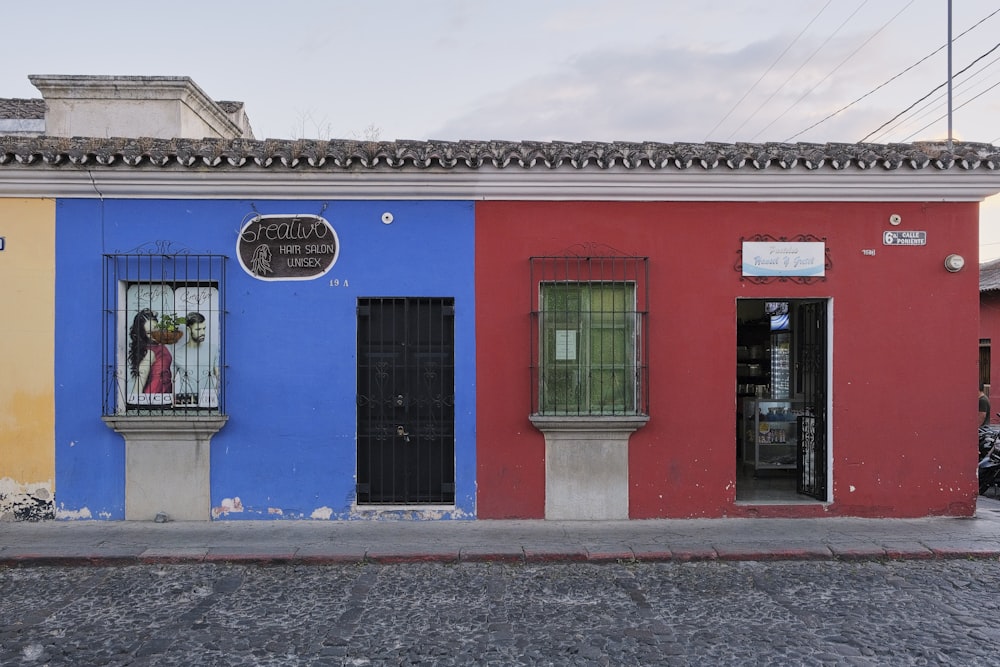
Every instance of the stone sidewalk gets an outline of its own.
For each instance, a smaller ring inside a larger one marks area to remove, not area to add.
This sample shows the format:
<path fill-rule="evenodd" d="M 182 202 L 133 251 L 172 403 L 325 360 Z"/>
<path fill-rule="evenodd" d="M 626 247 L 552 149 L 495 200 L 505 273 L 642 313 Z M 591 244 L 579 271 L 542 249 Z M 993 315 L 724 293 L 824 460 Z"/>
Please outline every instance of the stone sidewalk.
<path fill-rule="evenodd" d="M 0 523 L 0 565 L 180 563 L 215 562 L 275 564 L 302 564 L 494 561 L 509 562 L 600 562 L 617 561 L 778 560 L 1000 558 L 1000 501 L 981 497 L 974 518 L 872 519 L 844 518 L 802 519 L 711 519 L 590 522 L 517 520 L 433 521 L 288 521 L 146 522 L 64 521 Z"/>

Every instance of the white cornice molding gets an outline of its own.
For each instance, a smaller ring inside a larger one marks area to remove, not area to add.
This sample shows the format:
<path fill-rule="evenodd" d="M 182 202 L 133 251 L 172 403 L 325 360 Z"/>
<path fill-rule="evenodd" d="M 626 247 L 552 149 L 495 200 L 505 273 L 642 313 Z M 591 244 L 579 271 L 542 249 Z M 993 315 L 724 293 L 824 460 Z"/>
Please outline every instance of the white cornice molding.
<path fill-rule="evenodd" d="M 231 171 L 183 169 L 144 170 L 71 167 L 0 169 L 0 197 L 166 199 L 257 199 L 430 200 L 621 201 L 922 201 L 977 202 L 1000 192 L 1000 176 L 997 172 L 960 170 L 813 171 L 777 172 L 612 169 L 546 170 L 493 169 L 461 170 L 405 168 L 389 171 L 331 171 L 243 169 Z"/>

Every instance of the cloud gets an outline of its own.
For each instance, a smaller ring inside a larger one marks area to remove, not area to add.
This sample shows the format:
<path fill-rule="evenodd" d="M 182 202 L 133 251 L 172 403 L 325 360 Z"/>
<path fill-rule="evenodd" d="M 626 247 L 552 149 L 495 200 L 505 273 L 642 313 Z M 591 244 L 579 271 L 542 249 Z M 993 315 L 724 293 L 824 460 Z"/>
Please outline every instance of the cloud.
<path fill-rule="evenodd" d="M 761 132 L 756 141 L 780 141 L 814 123 L 869 89 L 863 61 L 849 61 L 846 40 L 825 52 L 823 62 L 805 64 L 810 46 L 794 50 L 754 87 L 788 40 L 775 38 L 729 52 L 707 52 L 690 47 L 595 51 L 576 58 L 556 70 L 526 79 L 517 84 L 476 100 L 469 110 L 445 122 L 431 137 L 441 139 L 458 139 L 646 141 L 744 141 Z M 830 141 L 854 141 L 891 116 L 889 110 L 869 105 L 852 110 L 849 122 L 839 118 L 801 140 Z M 835 76 L 826 78 L 834 64 L 847 60 Z M 735 107 L 733 112 L 710 137 L 705 135 Z M 753 92 L 740 102 L 740 98 L 753 87 Z"/>

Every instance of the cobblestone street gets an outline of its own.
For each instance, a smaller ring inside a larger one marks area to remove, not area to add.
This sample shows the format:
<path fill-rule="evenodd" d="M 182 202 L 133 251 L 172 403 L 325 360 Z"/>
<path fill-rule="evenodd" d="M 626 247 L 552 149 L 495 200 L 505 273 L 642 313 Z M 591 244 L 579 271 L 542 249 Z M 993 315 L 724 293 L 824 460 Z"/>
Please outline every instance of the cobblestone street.
<path fill-rule="evenodd" d="M 715 562 L 639 564 L 430 564 L 323 566 L 146 565 L 119 567 L 34 567 L 0 569 L 0 665 L 701 665 L 705 664 L 902 665 L 996 665 L 1000 659 L 1000 565 L 991 560 L 946 560 L 942 561 L 836 562 Z"/>

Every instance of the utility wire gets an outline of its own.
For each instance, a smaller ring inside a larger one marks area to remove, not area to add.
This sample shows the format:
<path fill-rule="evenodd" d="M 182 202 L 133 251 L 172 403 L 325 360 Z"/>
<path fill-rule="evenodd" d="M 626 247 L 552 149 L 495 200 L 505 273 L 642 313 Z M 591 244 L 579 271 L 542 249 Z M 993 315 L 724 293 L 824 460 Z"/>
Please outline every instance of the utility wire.
<path fill-rule="evenodd" d="M 913 109 L 916 105 L 922 102 L 939 90 L 947 85 L 947 81 L 933 89 L 921 98 L 899 113 L 891 119 L 877 128 L 861 139 L 858 143 L 864 143 L 868 138 L 877 133 L 885 127 Z M 954 76 L 958 76 L 965 72 L 981 60 L 1000 48 L 1000 42 L 988 51 L 978 57 Z"/>
<path fill-rule="evenodd" d="M 885 135 L 898 131 L 907 124 L 912 125 L 934 112 L 945 103 L 945 93 L 938 92 L 933 100 L 928 101 L 922 106 L 907 117 L 901 118 L 871 137 L 872 141 L 879 142 Z M 973 85 L 978 85 L 972 80 L 976 77 L 980 77 L 993 65 L 1000 61 L 1000 57 L 996 57 L 977 71 L 956 84 L 955 88 L 956 92 L 960 89 L 967 89 Z"/>
<path fill-rule="evenodd" d="M 813 92 L 817 88 L 873 40 L 876 36 L 897 19 L 900 14 L 901 14 L 913 4 L 913 0 L 908 3 L 886 22 L 842 61 L 780 114 L 764 127 L 759 130 L 751 139 L 751 141 L 771 127 L 772 125 L 783 117 Z"/>
<path fill-rule="evenodd" d="M 933 120 L 932 122 L 916 131 L 904 139 L 903 142 L 907 142 L 915 136 L 930 127 L 935 123 L 947 117 L 946 113 Z M 1000 81 L 999 81 L 957 107 L 954 110 L 960 109 L 977 99 L 986 93 L 1000 85 Z"/>
<path fill-rule="evenodd" d="M 727 137 L 726 141 L 730 141 L 734 135 L 738 132 L 751 120 L 759 113 L 761 109 L 765 106 L 818 54 L 844 27 L 864 6 L 869 0 L 864 0 L 854 11 L 851 15 L 847 17 L 833 33 L 816 49 L 809 56 L 764 102 L 760 104 L 750 116 L 745 120 Z"/>
<path fill-rule="evenodd" d="M 902 119 L 892 127 L 889 127 L 877 135 L 872 138 L 874 142 L 880 141 L 882 137 L 892 132 L 897 131 L 903 126 L 907 124 L 912 124 L 932 113 L 943 104 L 944 93 L 940 93 L 934 100 L 930 101 L 918 110 L 916 114 L 906 119 Z M 985 65 L 977 72 L 956 85 L 956 89 L 979 84 L 972 81 L 974 77 L 982 75 L 989 67 L 1000 61 L 1000 57 L 997 57 Z"/>
<path fill-rule="evenodd" d="M 706 135 L 705 140 L 707 143 L 709 137 L 721 126 L 748 96 L 774 68 L 788 52 L 802 37 L 811 26 L 827 8 L 831 4 L 833 0 L 828 0 L 820 10 L 785 48 L 771 64 L 767 69 L 733 105 L 729 110 Z"/>
<path fill-rule="evenodd" d="M 946 48 L 948 44 L 943 44 L 942 46 L 903 70 L 897 74 L 855 100 L 835 111 L 819 121 L 802 130 L 785 140 L 788 142 L 822 124 L 863 100 L 923 63 Z M 953 41 L 956 41 L 995 15 L 1000 13 L 1000 9 L 997 9 L 985 17 L 957 36 Z"/>

